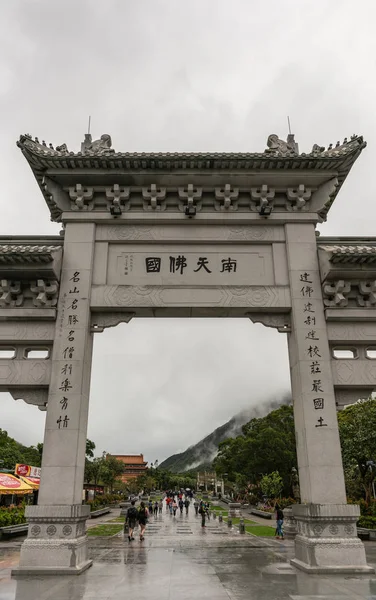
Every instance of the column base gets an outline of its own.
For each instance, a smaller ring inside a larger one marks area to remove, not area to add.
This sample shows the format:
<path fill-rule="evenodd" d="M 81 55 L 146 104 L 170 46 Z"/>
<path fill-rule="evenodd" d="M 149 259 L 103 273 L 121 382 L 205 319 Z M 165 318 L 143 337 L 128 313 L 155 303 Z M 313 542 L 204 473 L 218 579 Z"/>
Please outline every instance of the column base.
<path fill-rule="evenodd" d="M 25 513 L 29 523 L 28 538 L 22 543 L 19 566 L 12 570 L 12 576 L 19 577 L 37 575 L 78 575 L 91 566 L 92 562 L 87 556 L 86 520 L 90 512 L 90 507 L 81 505 L 63 506 L 36 506 L 28 506 Z"/>
<path fill-rule="evenodd" d="M 297 526 L 298 533 L 295 538 L 295 558 L 290 561 L 292 565 L 306 572 L 319 574 L 338 573 L 375 573 L 374 569 L 367 565 L 364 546 L 362 542 L 357 536 L 356 523 L 359 517 L 359 506 L 353 505 L 337 504 L 339 505 L 299 504 L 292 507 Z"/>

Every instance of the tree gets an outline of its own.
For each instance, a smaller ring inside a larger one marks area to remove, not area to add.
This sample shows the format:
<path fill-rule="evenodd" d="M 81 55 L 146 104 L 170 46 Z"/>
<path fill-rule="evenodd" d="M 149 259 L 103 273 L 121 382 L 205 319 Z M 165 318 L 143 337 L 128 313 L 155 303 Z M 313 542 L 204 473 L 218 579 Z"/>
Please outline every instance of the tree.
<path fill-rule="evenodd" d="M 347 475 L 347 487 L 349 492 L 350 482 L 353 487 L 357 478 L 363 489 L 366 502 L 369 502 L 372 496 L 372 484 L 375 479 L 376 473 L 376 399 L 369 399 L 367 400 L 362 400 L 346 408 L 338 414 L 338 419 L 342 453 L 345 475 Z"/>
<path fill-rule="evenodd" d="M 4 469 L 14 470 L 16 463 L 26 464 L 34 466 L 40 466 L 40 455 L 37 448 L 33 446 L 28 447 L 21 444 L 9 436 L 5 430 L 0 429 L 0 467 Z"/>
<path fill-rule="evenodd" d="M 86 456 L 90 458 L 94 458 L 94 451 L 96 447 L 95 443 L 93 442 L 89 439 L 87 439 L 86 442 L 86 453 L 85 451 Z"/>
<path fill-rule="evenodd" d="M 217 474 L 236 484 L 245 488 L 250 484 L 258 484 L 263 475 L 278 471 L 283 481 L 285 493 L 289 495 L 291 484 L 291 469 L 297 465 L 293 411 L 292 406 L 283 405 L 278 409 L 273 411 L 264 417 L 250 420 L 242 429 L 242 435 L 223 441 L 219 446 L 218 454 L 213 464 Z"/>
<path fill-rule="evenodd" d="M 100 477 L 104 484 L 112 491 L 114 484 L 116 480 L 124 471 L 124 463 L 120 461 L 111 455 L 107 454 L 107 455 L 102 457 L 102 462 L 100 470 Z"/>
<path fill-rule="evenodd" d="M 283 481 L 281 477 L 278 472 L 279 471 L 275 471 L 267 475 L 263 476 L 260 482 L 260 486 L 263 493 L 269 498 L 275 498 L 279 497 L 282 491 L 283 487 Z"/>

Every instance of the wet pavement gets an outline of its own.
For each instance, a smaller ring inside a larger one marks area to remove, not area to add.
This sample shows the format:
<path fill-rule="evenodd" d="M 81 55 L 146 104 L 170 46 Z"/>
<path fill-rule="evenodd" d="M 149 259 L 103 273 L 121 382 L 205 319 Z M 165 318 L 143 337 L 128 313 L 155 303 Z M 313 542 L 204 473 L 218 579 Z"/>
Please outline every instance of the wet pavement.
<path fill-rule="evenodd" d="M 90 557 L 94 560 L 93 566 L 80 576 L 42 577 L 11 579 L 10 574 L 11 568 L 17 565 L 21 540 L 0 543 L 0 600 L 87 600 L 96 598 L 100 600 L 116 600 L 128 597 L 133 600 L 184 600 L 188 599 L 239 600 L 334 600 L 359 599 L 376 600 L 376 575 L 332 576 L 308 575 L 290 567 L 289 560 L 293 555 L 293 542 L 239 535 L 236 528 L 230 530 L 226 525 L 212 519 L 203 531 L 200 526 L 200 521 L 191 510 L 188 517 L 172 517 L 164 511 L 162 515 L 148 525 L 145 541 L 141 543 L 138 538 L 131 544 L 122 534 L 107 538 L 89 538 Z M 376 543 L 366 543 L 368 562 L 376 567 Z M 108 519 L 115 518 L 113 513 Z"/>

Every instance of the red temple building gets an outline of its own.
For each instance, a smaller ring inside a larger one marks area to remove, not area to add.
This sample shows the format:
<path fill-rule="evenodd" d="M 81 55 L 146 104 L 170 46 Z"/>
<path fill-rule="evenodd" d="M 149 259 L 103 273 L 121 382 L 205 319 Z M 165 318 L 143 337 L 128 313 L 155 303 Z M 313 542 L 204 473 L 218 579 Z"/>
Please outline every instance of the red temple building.
<path fill-rule="evenodd" d="M 124 471 L 120 478 L 123 483 L 126 483 L 130 480 L 135 478 L 144 473 L 147 469 L 147 463 L 144 459 L 143 454 L 138 454 L 136 455 L 110 455 L 118 460 L 124 463 Z"/>

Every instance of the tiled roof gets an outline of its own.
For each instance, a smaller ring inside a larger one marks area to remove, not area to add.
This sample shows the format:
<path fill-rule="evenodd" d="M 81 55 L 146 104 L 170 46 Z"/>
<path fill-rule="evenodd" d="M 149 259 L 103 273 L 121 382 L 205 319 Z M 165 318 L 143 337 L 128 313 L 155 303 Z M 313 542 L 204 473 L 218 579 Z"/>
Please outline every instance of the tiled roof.
<path fill-rule="evenodd" d="M 0 243 L 0 264 L 34 263 L 45 263 L 52 262 L 54 259 L 53 254 L 60 246 L 31 245 L 22 245 L 2 244 Z"/>
<path fill-rule="evenodd" d="M 372 263 L 376 262 L 376 246 L 360 245 L 319 245 L 319 248 L 329 253 L 330 253 L 330 262 L 335 263 L 354 263 L 358 264 L 365 263 Z"/>
<path fill-rule="evenodd" d="M 333 201 L 356 159 L 366 144 L 361 136 L 353 136 L 350 141 L 326 150 L 317 146 L 309 153 L 287 152 L 283 155 L 269 151 L 254 153 L 130 153 L 114 152 L 111 148 L 100 151 L 69 152 L 65 145 L 55 149 L 32 139 L 30 135 L 22 135 L 17 143 L 31 167 L 49 207 L 53 221 L 60 221 L 61 211 L 55 203 L 44 182 L 45 174 L 50 170 L 74 171 L 76 169 L 98 169 L 113 172 L 115 180 L 117 173 L 123 173 L 139 171 L 205 171 L 217 171 L 268 172 L 276 170 L 291 171 L 325 171 L 338 173 L 338 186 L 320 215 L 324 220 Z"/>

